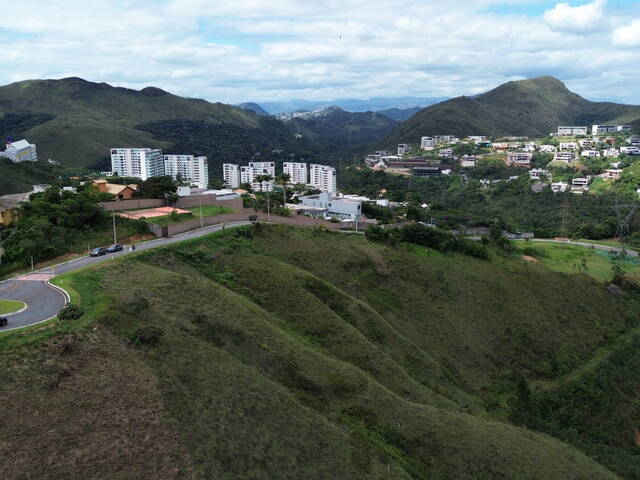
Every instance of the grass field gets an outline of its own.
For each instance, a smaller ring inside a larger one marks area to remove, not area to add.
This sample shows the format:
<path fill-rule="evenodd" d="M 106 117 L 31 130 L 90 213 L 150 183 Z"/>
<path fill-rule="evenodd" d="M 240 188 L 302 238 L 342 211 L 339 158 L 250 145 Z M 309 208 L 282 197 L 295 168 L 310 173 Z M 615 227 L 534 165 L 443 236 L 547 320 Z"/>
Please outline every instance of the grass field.
<path fill-rule="evenodd" d="M 580 246 L 539 243 L 526 245 L 522 242 L 517 243 L 524 254 L 534 257 L 543 264 L 554 271 L 572 274 L 586 274 L 601 282 L 609 282 L 613 276 L 613 265 L 619 265 L 627 273 L 634 275 L 640 275 L 640 258 L 628 256 L 621 258 L 612 253 Z"/>
<path fill-rule="evenodd" d="M 20 310 L 26 306 L 23 302 L 11 300 L 0 300 L 0 315 L 12 313 Z"/>
<path fill-rule="evenodd" d="M 368 242 L 364 237 L 288 227 L 259 225 L 234 229 L 129 256 L 55 279 L 87 313 L 77 322 L 57 322 L 26 334 L 0 336 L 0 396 L 7 406 L 3 430 L 15 453 L 3 462 L 3 478 L 63 478 L 246 479 L 298 478 L 367 479 L 621 479 L 608 468 L 640 470 L 622 435 L 612 440 L 604 435 L 614 427 L 632 436 L 635 415 L 622 418 L 585 402 L 579 410 L 599 413 L 601 436 L 555 439 L 510 423 L 518 401 L 519 378 L 531 382 L 560 380 L 589 362 L 604 346 L 613 345 L 636 328 L 640 305 L 633 293 L 617 298 L 589 276 L 553 272 L 543 263 L 522 262 L 522 254 L 494 251 L 491 262 L 407 244 L 392 247 Z M 580 433 L 586 426 L 567 418 L 567 430 Z M 543 425 L 538 430 L 552 432 L 554 425 Z"/>
<path fill-rule="evenodd" d="M 164 226 L 172 224 L 179 223 L 196 218 L 211 216 L 226 213 L 231 213 L 233 210 L 227 207 L 210 205 L 206 206 L 202 206 L 202 210 L 198 207 L 184 209 L 193 213 L 190 215 L 186 214 L 182 214 L 175 216 L 169 215 L 157 217 L 152 217 L 145 220 L 154 223 L 160 226 Z"/>

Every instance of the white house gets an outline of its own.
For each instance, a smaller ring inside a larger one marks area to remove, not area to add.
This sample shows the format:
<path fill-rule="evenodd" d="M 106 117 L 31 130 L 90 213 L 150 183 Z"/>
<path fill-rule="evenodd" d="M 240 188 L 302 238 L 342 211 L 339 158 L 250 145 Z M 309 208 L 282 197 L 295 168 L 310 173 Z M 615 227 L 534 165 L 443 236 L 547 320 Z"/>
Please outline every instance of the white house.
<path fill-rule="evenodd" d="M 533 156 L 532 152 L 508 152 L 505 162 L 507 166 L 530 167 Z"/>
<path fill-rule="evenodd" d="M 525 145 L 523 149 L 526 152 L 535 152 L 536 150 L 536 144 L 534 143 L 529 143 Z"/>
<path fill-rule="evenodd" d="M 588 127 L 586 126 L 559 126 L 557 132 L 557 136 L 582 136 L 587 135 Z"/>
<path fill-rule="evenodd" d="M 569 184 L 564 182 L 556 182 L 551 184 L 551 188 L 553 192 L 553 193 L 566 192 L 569 187 Z"/>
<path fill-rule="evenodd" d="M 165 175 L 164 158 L 161 149 L 139 148 L 114 148 L 110 149 L 111 157 L 112 171 L 118 174 L 118 176 L 127 176 L 140 178 L 144 181 L 152 177 L 161 176 Z"/>
<path fill-rule="evenodd" d="M 544 177 L 546 178 L 550 178 L 551 174 L 549 170 L 535 168 L 529 171 L 529 175 L 530 179 L 535 180 L 540 180 Z"/>
<path fill-rule="evenodd" d="M 303 162 L 283 162 L 283 172 L 290 175 L 290 182 L 294 184 L 308 184 L 308 170 L 307 163 Z M 380 162 L 380 158 L 378 155 L 378 163 Z"/>
<path fill-rule="evenodd" d="M 607 169 L 602 175 L 603 178 L 608 179 L 616 180 L 620 178 L 624 170 L 620 169 Z"/>
<path fill-rule="evenodd" d="M 592 180 L 591 176 L 575 178 L 572 180 L 571 193 L 582 193 L 589 190 L 589 186 Z"/>
<path fill-rule="evenodd" d="M 439 154 L 440 157 L 448 157 L 453 155 L 453 150 L 450 148 L 444 148 L 446 149 L 441 149 L 438 154 Z"/>
<path fill-rule="evenodd" d="M 618 149 L 614 148 L 609 148 L 611 149 L 605 149 L 602 154 L 605 157 L 614 158 L 618 158 L 620 154 L 620 152 Z"/>
<path fill-rule="evenodd" d="M 581 152 L 581 156 L 587 158 L 598 158 L 601 156 L 599 151 L 597 150 L 584 150 Z"/>
<path fill-rule="evenodd" d="M 556 152 L 557 149 L 556 146 L 552 145 L 541 145 L 540 148 L 540 152 L 545 153 L 552 153 Z"/>
<path fill-rule="evenodd" d="M 560 151 L 562 152 L 557 152 L 554 156 L 554 161 L 564 162 L 565 163 L 569 163 L 576 159 L 576 153 L 572 151 Z"/>
<path fill-rule="evenodd" d="M 330 166 L 315 164 L 310 164 L 310 173 L 309 184 L 323 192 L 337 192 L 336 168 Z"/>
<path fill-rule="evenodd" d="M 631 132 L 632 128 L 631 125 L 617 125 L 616 128 L 616 132 L 621 133 L 626 133 Z"/>
<path fill-rule="evenodd" d="M 0 157 L 4 157 L 9 158 L 12 162 L 17 163 L 28 161 L 37 161 L 37 156 L 36 145 L 30 143 L 26 140 L 23 139 L 16 142 L 7 142 L 5 151 L 0 153 Z"/>
<path fill-rule="evenodd" d="M 624 154 L 633 155 L 639 155 L 640 153 L 640 147 L 635 146 L 631 146 L 627 147 L 628 146 L 624 146 L 620 147 L 620 153 Z"/>
<path fill-rule="evenodd" d="M 564 151 L 574 151 L 578 150 L 578 146 L 576 142 L 560 142 L 559 145 L 559 150 Z"/>
<path fill-rule="evenodd" d="M 594 141 L 590 139 L 582 139 L 578 141 L 579 145 L 583 148 L 588 148 L 594 145 Z"/>
<path fill-rule="evenodd" d="M 241 182 L 240 175 L 240 168 L 238 164 L 223 163 L 223 179 L 225 184 L 232 188 L 238 188 Z"/>
<path fill-rule="evenodd" d="M 324 192 L 320 194 L 300 197 L 301 204 L 315 209 L 322 209 L 326 212 L 317 211 L 326 215 L 324 216 L 335 217 L 345 219 L 349 218 L 354 219 L 362 215 L 362 202 L 360 201 L 347 198 L 337 197 L 331 192 Z"/>
<path fill-rule="evenodd" d="M 209 178 L 207 157 L 203 156 L 185 155 L 179 155 L 172 154 L 168 155 L 164 155 L 165 175 L 170 175 L 175 181 L 179 175 L 182 180 L 196 185 L 197 188 L 204 189 L 208 188 Z"/>
<path fill-rule="evenodd" d="M 475 156 L 471 155 L 464 155 L 460 160 L 460 165 L 465 168 L 471 168 L 476 167 L 477 163 L 477 159 Z"/>

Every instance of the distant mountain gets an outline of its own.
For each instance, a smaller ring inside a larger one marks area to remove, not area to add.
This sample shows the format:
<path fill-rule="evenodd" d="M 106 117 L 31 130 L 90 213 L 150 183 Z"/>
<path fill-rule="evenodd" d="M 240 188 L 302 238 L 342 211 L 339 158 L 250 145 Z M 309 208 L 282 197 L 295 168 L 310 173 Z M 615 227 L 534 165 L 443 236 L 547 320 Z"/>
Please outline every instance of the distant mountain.
<path fill-rule="evenodd" d="M 592 102 L 572 92 L 560 81 L 555 78 L 547 76 L 526 80 L 509 82 L 490 91 L 472 98 L 464 96 L 452 99 L 424 108 L 408 120 L 397 127 L 382 143 L 389 146 L 398 143 L 417 143 L 422 135 L 452 134 L 462 136 L 469 135 L 513 135 L 537 137 L 546 135 L 556 130 L 558 125 L 590 125 L 596 123 L 621 122 L 629 123 L 640 119 L 640 107 L 606 102 Z"/>
<path fill-rule="evenodd" d="M 408 119 L 423 108 L 419 107 L 413 107 L 411 108 L 401 109 L 397 108 L 393 108 L 382 110 L 376 112 L 396 121 L 403 121 Z"/>
<path fill-rule="evenodd" d="M 286 122 L 293 131 L 312 142 L 324 144 L 326 149 L 333 151 L 338 151 L 346 153 L 357 151 L 383 137 L 394 128 L 396 122 L 387 117 L 374 112 L 348 112 L 335 105 L 326 109 L 317 110 L 313 112 L 306 112 L 290 117 Z"/>
<path fill-rule="evenodd" d="M 447 99 L 442 97 L 400 97 L 398 98 L 374 98 L 366 100 L 354 99 L 341 99 L 326 101 L 295 100 L 275 102 L 261 102 L 260 105 L 272 115 L 283 113 L 289 113 L 299 111 L 311 111 L 323 109 L 332 106 L 338 106 L 346 111 L 355 112 L 361 112 L 385 110 L 392 108 L 403 109 L 418 107 L 422 108 Z"/>
<path fill-rule="evenodd" d="M 170 151 L 208 155 L 213 168 L 225 161 L 246 161 L 259 150 L 282 149 L 303 155 L 315 151 L 315 146 L 295 137 L 285 124 L 270 117 L 260 116 L 237 107 L 198 99 L 183 98 L 154 87 L 149 87 L 139 91 L 111 86 L 105 83 L 94 83 L 78 78 L 66 78 L 59 80 L 28 80 L 0 87 L 0 137 L 24 137 L 37 145 L 39 157 L 43 159 L 52 158 L 64 165 L 89 166 L 105 169 L 110 165 L 108 148 L 116 146 L 140 146 L 160 148 Z"/>
<path fill-rule="evenodd" d="M 242 103 L 236 106 L 244 110 L 252 111 L 258 115 L 269 115 L 269 113 L 263 109 L 260 105 L 256 103 L 246 102 L 247 103 Z"/>

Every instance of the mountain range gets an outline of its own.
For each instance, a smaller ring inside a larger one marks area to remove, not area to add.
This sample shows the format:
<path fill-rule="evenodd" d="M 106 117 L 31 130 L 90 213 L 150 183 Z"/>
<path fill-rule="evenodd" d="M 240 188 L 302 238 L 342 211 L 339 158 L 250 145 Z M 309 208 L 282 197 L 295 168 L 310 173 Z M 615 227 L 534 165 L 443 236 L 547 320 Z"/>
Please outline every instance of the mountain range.
<path fill-rule="evenodd" d="M 555 131 L 559 125 L 580 125 L 603 124 L 611 122 L 622 123 L 630 123 L 640 128 L 640 107 L 606 102 L 592 102 L 571 91 L 560 81 L 552 77 L 546 76 L 526 80 L 509 82 L 483 94 L 473 97 L 464 96 L 448 100 L 423 109 L 401 124 L 380 143 L 386 146 L 391 146 L 398 143 L 419 143 L 421 136 L 444 134 L 451 134 L 460 136 L 475 135 L 488 135 L 492 136 L 509 135 L 541 137 Z"/>

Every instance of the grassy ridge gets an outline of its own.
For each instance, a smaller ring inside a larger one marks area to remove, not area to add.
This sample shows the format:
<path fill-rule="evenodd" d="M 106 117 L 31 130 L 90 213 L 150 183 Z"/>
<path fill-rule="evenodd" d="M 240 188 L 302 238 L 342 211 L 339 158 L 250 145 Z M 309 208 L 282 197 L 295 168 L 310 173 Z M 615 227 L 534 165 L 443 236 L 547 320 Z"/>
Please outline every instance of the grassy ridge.
<path fill-rule="evenodd" d="M 21 363 L 0 361 L 0 392 L 13 390 L 11 400 L 27 405 L 6 429 L 22 452 L 27 450 L 31 435 L 39 435 L 66 413 L 62 407 L 25 431 L 25 418 L 41 411 L 20 397 L 56 398 L 64 405 L 75 395 L 86 399 L 80 412 L 80 424 L 98 412 L 95 384 L 125 375 L 121 393 L 110 387 L 116 406 L 120 396 L 132 405 L 119 412 L 107 408 L 92 438 L 76 431 L 79 440 L 110 439 L 119 430 L 123 446 L 140 439 L 154 454 L 139 460 L 110 454 L 99 464 L 118 479 L 118 467 L 138 472 L 137 478 L 171 478 L 162 461 L 152 469 L 149 462 L 161 455 L 177 459 L 174 477 L 246 479 L 297 478 L 512 479 L 621 478 L 576 449 L 551 437 L 509 424 L 514 411 L 535 428 L 555 434 L 579 446 L 631 479 L 637 471 L 623 471 L 612 455 L 632 455 L 632 422 L 620 421 L 600 410 L 600 428 L 616 423 L 621 434 L 613 439 L 564 434 L 568 427 L 536 423 L 535 407 L 551 401 L 535 390 L 526 405 L 518 403 L 515 377 L 541 381 L 558 379 L 592 357 L 596 350 L 632 332 L 639 307 L 635 296 L 616 297 L 587 275 L 567 275 L 512 257 L 495 256 L 491 262 L 407 245 L 391 248 L 365 242 L 364 238 L 276 226 L 231 230 L 160 249 L 139 253 L 68 278 L 92 314 L 93 328 L 68 331 L 63 338 L 76 342 L 69 353 L 57 353 L 58 335 L 44 343 L 4 348 L 1 355 L 12 356 L 34 349 Z M 86 368 L 71 370 L 50 387 L 37 386 L 50 378 L 38 365 L 60 366 L 61 361 L 82 364 Z M 19 473 L 38 472 L 40 478 L 63 478 L 61 467 L 44 472 L 26 461 Z M 93 348 L 99 348 L 102 364 L 113 365 L 113 375 L 91 362 Z M 616 405 L 631 420 L 636 408 L 619 396 Z M 117 417 L 121 426 L 136 414 L 135 429 L 108 428 Z M 156 343 L 140 344 L 141 332 L 157 332 Z M 132 394 L 151 401 L 142 416 Z M 81 472 L 89 458 L 78 454 L 74 468 Z M 577 427 L 584 417 L 560 418 Z M 59 447 L 56 452 L 67 456 L 72 449 Z M 18 479 L 16 468 L 3 476 Z M 58 446 L 68 429 L 54 437 Z M 561 388 L 568 401 L 580 402 Z"/>

